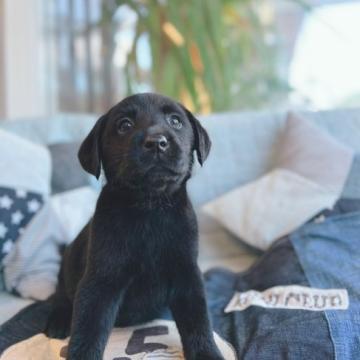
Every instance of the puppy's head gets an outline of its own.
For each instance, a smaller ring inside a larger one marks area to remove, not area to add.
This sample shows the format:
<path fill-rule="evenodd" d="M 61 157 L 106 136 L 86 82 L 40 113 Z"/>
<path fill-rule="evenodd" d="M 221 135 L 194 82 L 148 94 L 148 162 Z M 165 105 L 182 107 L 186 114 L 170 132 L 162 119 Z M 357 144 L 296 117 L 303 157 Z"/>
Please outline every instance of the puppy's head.
<path fill-rule="evenodd" d="M 78 156 L 81 164 L 84 169 L 98 178 L 100 174 L 101 166 L 103 166 L 107 180 L 112 183 L 125 185 L 129 187 L 163 191 L 180 185 L 190 176 L 193 159 L 193 152 L 196 152 L 199 163 L 203 164 L 209 154 L 211 143 L 207 133 L 196 118 L 180 104 L 166 97 L 155 94 L 146 93 L 131 96 L 121 101 L 98 120 L 94 127 L 81 145 Z"/>

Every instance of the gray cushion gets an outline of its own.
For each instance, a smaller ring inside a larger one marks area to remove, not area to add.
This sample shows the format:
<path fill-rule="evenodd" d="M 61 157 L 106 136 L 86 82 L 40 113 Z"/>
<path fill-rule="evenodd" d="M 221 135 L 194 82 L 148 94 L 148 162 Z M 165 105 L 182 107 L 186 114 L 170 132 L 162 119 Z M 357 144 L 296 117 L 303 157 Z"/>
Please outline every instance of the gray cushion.
<path fill-rule="evenodd" d="M 27 118 L 5 121 L 0 121 L 0 128 L 10 131 L 33 142 L 44 144 L 51 144 L 65 142 L 80 141 L 84 139 L 93 126 L 97 118 L 97 115 L 83 114 L 72 114 L 59 114 L 52 117 L 36 118 Z"/>
<path fill-rule="evenodd" d="M 260 252 L 240 241 L 215 220 L 211 218 L 202 211 L 198 211 L 197 215 L 199 226 L 199 265 L 202 271 L 206 271 L 214 267 L 224 267 L 236 272 L 246 270 L 258 257 Z"/>
<path fill-rule="evenodd" d="M 209 159 L 202 170 L 190 181 L 189 192 L 195 205 L 201 205 L 238 186 L 254 180 L 268 171 L 273 165 L 273 150 L 277 137 L 285 121 L 285 113 L 271 113 L 235 112 L 233 113 L 214 114 L 204 117 L 203 124 L 209 131 L 213 146 Z M 89 132 L 98 116 L 82 114 L 60 114 L 50 118 L 34 119 L 25 119 L 13 121 L 0 121 L 0 127 L 9 130 L 33 141 L 47 144 L 63 142 L 81 141 Z M 327 131 L 337 139 L 360 152 L 360 109 L 351 109 L 349 110 L 338 110 L 315 112 L 307 112 L 303 115 L 312 120 Z"/>
<path fill-rule="evenodd" d="M 344 187 L 343 192 L 341 197 L 343 198 L 352 199 L 360 199 L 360 153 L 357 153 L 354 158 L 350 172 Z"/>
<path fill-rule="evenodd" d="M 285 122 L 286 113 L 244 113 L 234 113 L 214 114 L 204 117 L 202 123 L 209 132 L 213 145 L 210 155 L 203 168 L 190 180 L 189 193 L 195 205 L 201 205 L 239 186 L 254 180 L 268 172 L 274 165 L 277 143 Z M 339 141 L 358 152 L 360 151 L 360 112 L 358 108 L 349 110 L 340 110 L 299 113 L 304 117 L 312 121 Z"/>
<path fill-rule="evenodd" d="M 52 193 L 54 194 L 70 190 L 84 186 L 89 185 L 89 178 L 85 171 L 81 167 L 77 157 L 77 153 L 80 146 L 80 142 L 74 142 L 70 143 L 60 143 L 49 145 L 52 161 L 52 176 L 51 181 Z"/>

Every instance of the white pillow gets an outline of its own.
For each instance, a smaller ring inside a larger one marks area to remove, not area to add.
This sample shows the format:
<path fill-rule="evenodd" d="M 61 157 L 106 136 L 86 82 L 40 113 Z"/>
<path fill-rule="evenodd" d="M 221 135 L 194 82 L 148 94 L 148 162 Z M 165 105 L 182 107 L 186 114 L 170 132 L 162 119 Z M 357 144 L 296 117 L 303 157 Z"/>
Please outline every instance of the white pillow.
<path fill-rule="evenodd" d="M 328 191 L 317 184 L 292 172 L 282 169 L 278 169 L 270 172 L 256 181 L 236 189 L 211 202 L 204 206 L 204 211 L 215 218 L 231 232 L 252 246 L 264 250 L 270 247 L 274 240 L 288 234 L 323 209 L 332 207 L 337 198 L 336 194 Z"/>
<path fill-rule="evenodd" d="M 51 162 L 51 157 L 47 148 L 31 142 L 20 137 L 0 129 L 0 186 L 9 187 L 17 189 L 23 189 L 45 195 L 50 194 Z"/>
<path fill-rule="evenodd" d="M 68 244 L 73 241 L 85 225 L 94 214 L 96 202 L 99 194 L 91 186 L 86 186 L 51 196 L 51 205 L 59 220 L 66 236 L 64 242 Z"/>
<path fill-rule="evenodd" d="M 20 237 L 4 260 L 4 277 L 6 289 L 10 291 L 15 291 L 23 297 L 41 300 L 45 299 L 54 292 L 56 286 L 61 257 L 59 251 L 59 245 L 71 243 L 93 214 L 98 194 L 91 187 L 85 187 L 55 195 L 50 199 L 33 219 Z"/>
<path fill-rule="evenodd" d="M 238 188 L 218 198 L 204 206 L 204 211 L 220 222 L 223 226 L 249 244 L 259 249 L 266 250 L 277 239 L 290 233 L 320 212 L 333 206 L 341 194 L 345 182 L 351 167 L 354 152 L 311 123 L 290 113 L 287 120 L 278 144 L 277 155 L 278 162 L 274 169 L 259 179 L 244 186 Z"/>
<path fill-rule="evenodd" d="M 45 147 L 39 146 L 10 133 L 0 130 L 0 270 L 2 270 L 3 263 L 3 259 L 11 250 L 15 243 L 36 213 L 41 209 L 45 199 L 50 194 L 51 161 L 49 152 Z"/>

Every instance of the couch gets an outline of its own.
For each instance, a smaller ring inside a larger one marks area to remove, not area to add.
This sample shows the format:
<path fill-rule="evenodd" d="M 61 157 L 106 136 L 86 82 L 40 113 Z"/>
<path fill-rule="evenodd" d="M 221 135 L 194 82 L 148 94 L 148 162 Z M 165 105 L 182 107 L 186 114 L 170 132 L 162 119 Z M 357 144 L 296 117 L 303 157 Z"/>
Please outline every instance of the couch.
<path fill-rule="evenodd" d="M 210 157 L 202 169 L 195 165 L 194 175 L 189 184 L 189 194 L 198 210 L 200 233 L 200 255 L 199 262 L 201 269 L 205 271 L 214 267 L 223 267 L 236 271 L 242 271 L 248 268 L 259 256 L 260 252 L 246 245 L 219 225 L 200 210 L 202 205 L 236 187 L 254 180 L 272 168 L 278 136 L 282 129 L 286 117 L 286 113 L 239 113 L 213 114 L 201 119 L 204 125 L 209 132 L 213 145 Z M 0 121 L 0 128 L 7 130 L 35 142 L 46 145 L 67 142 L 80 142 L 88 132 L 96 120 L 96 116 L 91 115 L 61 114 L 49 118 L 8 120 Z M 353 148 L 356 152 L 360 152 L 360 109 L 355 109 L 301 113 L 306 117 L 328 132 L 340 141 Z M 0 295 L 0 324 L 4 322 L 27 304 L 31 303 L 31 299 L 23 299 L 2 291 Z M 89 179 L 89 184 L 98 187 L 94 180 Z"/>

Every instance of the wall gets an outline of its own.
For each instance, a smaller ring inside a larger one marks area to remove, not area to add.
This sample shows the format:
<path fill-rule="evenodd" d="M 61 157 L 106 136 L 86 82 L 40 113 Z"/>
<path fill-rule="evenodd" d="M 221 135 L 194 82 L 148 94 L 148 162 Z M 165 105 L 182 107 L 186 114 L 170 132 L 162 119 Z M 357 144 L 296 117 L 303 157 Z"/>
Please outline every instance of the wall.
<path fill-rule="evenodd" d="M 41 116 L 46 114 L 46 102 L 44 64 L 44 54 L 42 34 L 42 23 L 41 0 L 0 0 L 0 116 L 10 118 Z"/>
<path fill-rule="evenodd" d="M 0 117 L 4 117 L 6 113 L 5 89 L 5 77 L 4 56 L 3 52 L 4 46 L 4 5 L 2 0 L 0 0 Z"/>

